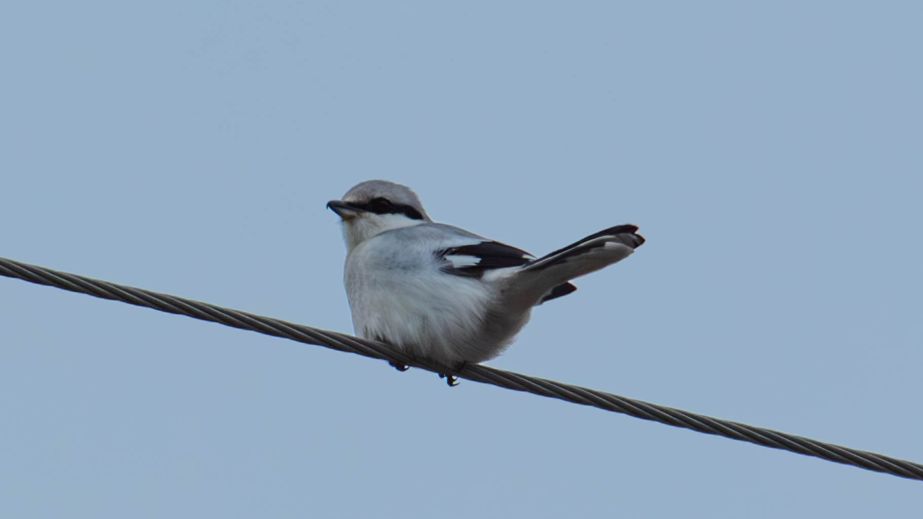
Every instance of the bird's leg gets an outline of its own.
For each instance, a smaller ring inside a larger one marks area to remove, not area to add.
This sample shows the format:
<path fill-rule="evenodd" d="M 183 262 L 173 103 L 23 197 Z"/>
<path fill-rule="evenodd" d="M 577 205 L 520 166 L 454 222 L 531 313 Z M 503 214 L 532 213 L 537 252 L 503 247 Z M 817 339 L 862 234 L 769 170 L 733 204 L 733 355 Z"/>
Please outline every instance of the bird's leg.
<path fill-rule="evenodd" d="M 407 371 L 409 368 L 407 365 L 399 363 L 393 361 L 389 361 L 389 365 L 393 367 L 397 370 L 401 372 Z"/>
<path fill-rule="evenodd" d="M 458 385 L 458 380 L 456 376 L 452 375 L 448 375 L 440 372 L 438 375 L 440 379 L 446 379 L 446 382 L 449 387 L 454 387 Z"/>
<path fill-rule="evenodd" d="M 466 362 L 461 362 L 451 369 L 451 373 L 443 373 L 441 372 L 438 374 L 440 378 L 445 378 L 446 382 L 449 387 L 454 387 L 459 384 L 458 377 L 452 373 L 456 373 L 462 370 L 466 366 Z"/>
<path fill-rule="evenodd" d="M 405 364 L 394 361 L 388 360 L 390 366 L 391 366 L 400 372 L 408 371 L 409 367 Z M 388 344 L 392 344 L 383 336 L 376 334 L 373 338 L 373 340 Z"/>

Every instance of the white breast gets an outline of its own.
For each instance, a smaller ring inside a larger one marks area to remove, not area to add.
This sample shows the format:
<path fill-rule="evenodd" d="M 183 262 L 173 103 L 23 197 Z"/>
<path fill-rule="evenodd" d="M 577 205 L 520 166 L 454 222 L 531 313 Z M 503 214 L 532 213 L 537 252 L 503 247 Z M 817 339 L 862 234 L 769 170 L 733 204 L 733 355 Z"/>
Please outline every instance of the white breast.
<path fill-rule="evenodd" d="M 414 227 L 383 233 L 356 246 L 349 254 L 346 265 L 345 282 L 356 332 L 363 337 L 388 341 L 414 356 L 427 358 L 451 367 L 463 361 L 482 361 L 482 354 L 473 354 L 472 349 L 499 349 L 500 345 L 483 344 L 483 324 L 494 295 L 493 291 L 478 280 L 448 274 L 439 270 L 440 264 L 434 255 L 432 246 L 422 246 L 431 241 L 420 241 L 410 233 L 419 233 L 420 227 Z M 410 234 L 402 237 L 397 233 Z"/>

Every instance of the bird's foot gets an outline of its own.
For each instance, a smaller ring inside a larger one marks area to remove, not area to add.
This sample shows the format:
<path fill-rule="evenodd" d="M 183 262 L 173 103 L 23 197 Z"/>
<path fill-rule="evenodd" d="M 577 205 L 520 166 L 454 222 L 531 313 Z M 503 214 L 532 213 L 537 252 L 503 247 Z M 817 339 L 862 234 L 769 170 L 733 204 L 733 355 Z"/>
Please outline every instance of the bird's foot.
<path fill-rule="evenodd" d="M 397 370 L 401 372 L 406 372 L 409 368 L 407 365 L 399 363 L 393 361 L 389 361 L 389 365 L 393 367 Z"/>
<path fill-rule="evenodd" d="M 461 371 L 466 366 L 467 362 L 462 362 L 451 368 L 451 372 L 447 373 L 440 372 L 438 377 L 446 379 L 446 382 L 449 387 L 453 387 L 458 385 L 459 381 L 457 376 L 450 373 L 457 373 Z"/>
<path fill-rule="evenodd" d="M 458 378 L 454 375 L 448 375 L 444 373 L 438 373 L 439 377 L 446 379 L 446 382 L 449 387 L 454 387 L 458 385 Z"/>

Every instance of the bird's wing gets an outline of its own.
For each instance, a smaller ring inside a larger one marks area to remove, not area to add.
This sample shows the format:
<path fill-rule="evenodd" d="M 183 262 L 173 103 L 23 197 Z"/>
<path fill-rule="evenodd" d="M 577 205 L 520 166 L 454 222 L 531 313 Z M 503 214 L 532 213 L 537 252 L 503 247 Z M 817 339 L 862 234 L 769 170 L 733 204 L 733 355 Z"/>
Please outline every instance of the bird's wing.
<path fill-rule="evenodd" d="M 522 266 L 530 263 L 536 259 L 526 251 L 495 241 L 485 240 L 469 244 L 446 248 L 441 251 L 440 256 L 446 261 L 441 270 L 454 275 L 479 279 L 487 272 L 496 269 Z M 563 283 L 552 288 L 547 294 L 543 296 L 539 304 L 552 299 L 566 295 L 576 290 L 576 286 L 569 283 Z"/>
<path fill-rule="evenodd" d="M 478 278 L 480 279 L 487 270 L 518 266 L 526 264 L 534 260 L 534 256 L 520 249 L 499 242 L 486 240 L 470 244 L 447 248 L 441 251 L 441 256 L 447 262 L 442 270 L 455 275 Z"/>

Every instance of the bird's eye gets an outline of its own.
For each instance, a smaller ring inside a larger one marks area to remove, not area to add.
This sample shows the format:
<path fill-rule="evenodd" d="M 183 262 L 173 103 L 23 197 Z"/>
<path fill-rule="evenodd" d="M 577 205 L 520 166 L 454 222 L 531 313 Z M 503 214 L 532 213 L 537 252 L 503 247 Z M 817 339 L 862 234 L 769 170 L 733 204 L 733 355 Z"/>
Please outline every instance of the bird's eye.
<path fill-rule="evenodd" d="M 371 200 L 368 205 L 369 209 L 373 212 L 378 213 L 382 213 L 389 212 L 393 208 L 393 204 L 387 199 L 382 197 L 378 197 Z"/>

